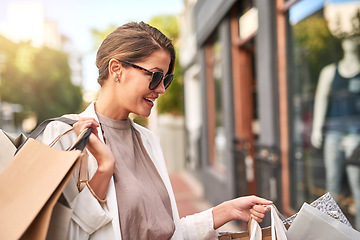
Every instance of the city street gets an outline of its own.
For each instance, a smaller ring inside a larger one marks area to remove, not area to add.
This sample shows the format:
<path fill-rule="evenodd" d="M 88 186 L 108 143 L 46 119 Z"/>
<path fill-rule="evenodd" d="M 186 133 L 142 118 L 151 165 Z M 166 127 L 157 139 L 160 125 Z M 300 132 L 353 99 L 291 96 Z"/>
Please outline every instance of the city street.
<path fill-rule="evenodd" d="M 201 183 L 192 175 L 186 171 L 180 171 L 178 172 L 170 173 L 170 178 L 174 192 L 179 212 L 180 218 L 189 215 L 208 209 L 213 206 L 209 202 L 205 200 Z M 219 229 L 219 232 L 237 232 L 242 231 L 239 226 L 234 223 L 228 223 Z"/>

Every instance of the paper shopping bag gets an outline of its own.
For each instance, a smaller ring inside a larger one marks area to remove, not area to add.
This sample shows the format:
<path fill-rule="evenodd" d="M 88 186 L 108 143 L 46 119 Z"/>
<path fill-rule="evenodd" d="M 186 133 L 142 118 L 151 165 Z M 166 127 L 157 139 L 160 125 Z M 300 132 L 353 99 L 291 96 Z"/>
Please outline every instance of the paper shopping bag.
<path fill-rule="evenodd" d="M 331 195 L 329 192 L 328 192 L 323 195 L 314 201 L 309 205 L 325 213 L 335 219 L 345 224 L 346 225 L 351 227 L 350 223 L 340 208 L 335 200 Z M 284 220 L 284 223 L 291 225 L 293 221 L 294 221 L 298 214 L 298 212 L 290 217 Z"/>
<path fill-rule="evenodd" d="M 266 228 L 261 228 L 259 224 L 255 221 L 251 219 L 248 224 L 248 230 L 244 232 L 236 233 L 225 234 L 217 238 L 220 240 L 276 240 L 274 239 L 281 240 L 287 240 L 286 232 L 288 227 L 289 226 L 285 226 L 279 216 L 279 212 L 274 205 L 271 205 L 271 226 Z"/>
<path fill-rule="evenodd" d="M 5 131 L 1 129 L 0 130 L 0 144 L 1 148 L 0 153 L 0 172 L 2 171 L 11 160 L 17 152 L 24 145 L 27 140 L 27 139 L 23 133 L 19 134 L 16 138 L 11 135 Z M 59 118 L 54 118 L 48 119 L 44 121 L 30 134 L 28 138 L 31 138 L 36 139 L 44 130 L 49 123 L 53 121 L 60 121 L 65 123 L 71 126 L 77 122 L 78 121 L 65 117 L 57 117 Z"/>
<path fill-rule="evenodd" d="M 360 233 L 351 227 L 333 218 L 329 215 L 323 212 L 318 209 L 313 207 L 306 203 L 305 202 L 290 227 L 287 234 L 289 240 L 311 240 L 318 239 L 337 240 L 341 240 L 360 239 Z"/>
<path fill-rule="evenodd" d="M 88 129 L 84 134 L 80 135 L 72 147 L 67 152 L 52 148 L 34 139 L 29 138 L 19 151 L 0 174 L 0 239 L 45 239 L 48 229 L 51 216 L 53 209 L 65 186 L 73 172 L 77 163 L 81 160 L 83 150 L 86 145 L 92 129 Z"/>
<path fill-rule="evenodd" d="M 20 145 L 26 140 L 26 137 L 22 134 L 15 138 L 3 130 L 0 129 L 0 145 L 2 149 L 0 152 L 0 173 L 10 161 L 13 157 L 15 152 Z"/>

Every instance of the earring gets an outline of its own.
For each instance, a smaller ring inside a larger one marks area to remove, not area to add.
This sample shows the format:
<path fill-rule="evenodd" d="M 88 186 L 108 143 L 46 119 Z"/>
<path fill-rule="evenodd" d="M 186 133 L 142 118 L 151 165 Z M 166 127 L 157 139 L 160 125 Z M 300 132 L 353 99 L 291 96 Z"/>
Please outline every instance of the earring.
<path fill-rule="evenodd" d="M 116 83 L 118 81 L 120 80 L 117 78 L 115 78 Z"/>

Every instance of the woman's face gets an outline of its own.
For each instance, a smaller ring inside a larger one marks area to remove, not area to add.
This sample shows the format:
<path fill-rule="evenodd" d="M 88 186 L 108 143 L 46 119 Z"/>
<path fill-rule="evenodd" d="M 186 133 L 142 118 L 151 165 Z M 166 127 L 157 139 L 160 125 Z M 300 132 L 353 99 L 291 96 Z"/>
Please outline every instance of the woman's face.
<path fill-rule="evenodd" d="M 150 90 L 148 86 L 152 78 L 151 74 L 149 74 L 143 71 L 128 65 L 128 66 L 122 68 L 122 73 L 117 86 L 118 90 L 117 92 L 118 96 L 115 96 L 118 102 L 118 106 L 126 117 L 131 113 L 133 113 L 145 117 L 149 116 L 156 100 L 160 95 L 165 93 L 163 81 L 153 90 Z M 155 52 L 145 60 L 141 62 L 134 62 L 132 63 L 153 72 L 161 72 L 166 76 L 170 62 L 170 54 L 164 50 L 160 50 Z"/>

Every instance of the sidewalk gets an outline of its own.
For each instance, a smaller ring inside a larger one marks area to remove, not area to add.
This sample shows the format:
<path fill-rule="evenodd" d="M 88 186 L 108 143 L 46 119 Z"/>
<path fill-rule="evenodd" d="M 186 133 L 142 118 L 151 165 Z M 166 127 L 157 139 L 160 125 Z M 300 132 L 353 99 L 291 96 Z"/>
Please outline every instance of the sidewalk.
<path fill-rule="evenodd" d="M 179 212 L 180 218 L 189 215 L 205 210 L 209 208 L 214 207 L 204 198 L 203 189 L 201 183 L 193 176 L 189 173 L 185 171 L 170 173 L 170 180 L 172 184 L 173 189 Z M 237 232 L 241 231 L 240 227 L 233 223 L 228 223 L 219 229 L 219 232 Z"/>

